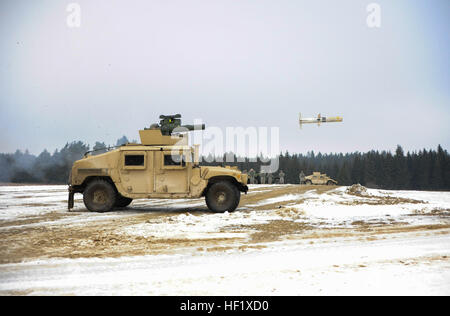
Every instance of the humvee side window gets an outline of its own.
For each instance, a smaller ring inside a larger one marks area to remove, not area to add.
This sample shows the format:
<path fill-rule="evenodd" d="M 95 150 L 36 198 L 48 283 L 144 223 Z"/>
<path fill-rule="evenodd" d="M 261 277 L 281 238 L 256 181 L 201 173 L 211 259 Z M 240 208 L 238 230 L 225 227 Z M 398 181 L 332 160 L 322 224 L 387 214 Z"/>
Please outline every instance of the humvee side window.
<path fill-rule="evenodd" d="M 164 165 L 167 166 L 182 166 L 184 167 L 186 162 L 185 161 L 182 155 L 176 155 L 168 154 L 164 154 Z"/>
<path fill-rule="evenodd" d="M 125 155 L 125 166 L 144 166 L 144 155 Z"/>

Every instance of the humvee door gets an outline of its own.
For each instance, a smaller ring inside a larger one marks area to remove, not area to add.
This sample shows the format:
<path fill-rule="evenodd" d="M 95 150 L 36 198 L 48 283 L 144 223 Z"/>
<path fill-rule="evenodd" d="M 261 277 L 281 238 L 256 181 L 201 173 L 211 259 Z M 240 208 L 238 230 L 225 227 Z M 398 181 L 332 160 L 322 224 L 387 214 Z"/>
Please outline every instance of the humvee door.
<path fill-rule="evenodd" d="M 177 154 L 170 151 L 162 151 L 158 152 L 155 152 L 158 158 L 155 164 L 155 169 L 157 165 L 159 170 L 155 170 L 156 193 L 187 193 L 189 189 L 188 183 L 191 165 L 187 161 L 187 156 L 181 151 Z"/>
<path fill-rule="evenodd" d="M 322 175 L 319 177 L 320 181 L 319 179 L 319 184 L 325 184 L 326 182 L 325 176 Z"/>
<path fill-rule="evenodd" d="M 152 170 L 153 162 L 153 156 L 151 152 L 143 151 L 123 151 L 119 162 L 120 166 L 119 165 L 121 184 L 124 190 L 129 193 L 145 193 L 152 192 L 153 184 Z"/>

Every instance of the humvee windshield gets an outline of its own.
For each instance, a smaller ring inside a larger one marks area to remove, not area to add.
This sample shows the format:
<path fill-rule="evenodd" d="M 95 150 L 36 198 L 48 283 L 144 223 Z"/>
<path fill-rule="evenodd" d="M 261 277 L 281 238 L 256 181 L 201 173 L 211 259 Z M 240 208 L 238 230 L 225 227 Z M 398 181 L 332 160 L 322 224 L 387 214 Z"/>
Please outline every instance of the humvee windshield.
<path fill-rule="evenodd" d="M 185 158 L 183 155 L 178 155 L 180 154 L 175 155 L 169 154 L 165 154 L 164 157 L 164 165 L 167 166 L 185 166 L 186 163 Z"/>

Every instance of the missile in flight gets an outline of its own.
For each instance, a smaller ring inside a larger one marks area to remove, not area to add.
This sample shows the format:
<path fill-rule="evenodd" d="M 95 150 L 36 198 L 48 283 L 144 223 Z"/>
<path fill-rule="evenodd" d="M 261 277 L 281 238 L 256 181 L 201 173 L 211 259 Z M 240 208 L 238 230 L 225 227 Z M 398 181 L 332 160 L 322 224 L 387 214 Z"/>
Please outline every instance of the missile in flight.
<path fill-rule="evenodd" d="M 299 113 L 299 124 L 301 129 L 302 127 L 303 124 L 317 123 L 319 127 L 321 123 L 340 122 L 344 121 L 343 120 L 343 117 L 340 116 L 330 117 L 321 116 L 321 114 L 317 114 L 319 115 L 315 118 L 302 118 L 301 113 Z"/>

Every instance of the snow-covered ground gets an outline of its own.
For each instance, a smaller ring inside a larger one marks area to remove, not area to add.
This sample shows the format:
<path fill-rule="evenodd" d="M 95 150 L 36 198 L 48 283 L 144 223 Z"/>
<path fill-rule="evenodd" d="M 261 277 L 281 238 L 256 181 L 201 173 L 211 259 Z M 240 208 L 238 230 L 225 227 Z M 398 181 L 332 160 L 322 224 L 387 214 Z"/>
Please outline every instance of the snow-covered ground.
<path fill-rule="evenodd" d="M 56 259 L 1 266 L 2 279 L 1 290 L 36 294 L 93 295 L 109 294 L 144 295 L 294 295 L 321 294 L 340 295 L 353 294 L 398 295 L 402 294 L 449 295 L 450 265 L 448 260 L 441 258 L 443 247 L 448 246 L 450 242 L 449 235 L 438 237 L 411 237 L 399 241 L 394 239 L 369 242 L 349 241 L 316 244 L 300 243 L 277 243 L 264 250 L 253 250 L 244 252 L 185 254 L 97 259 Z M 431 263 L 427 258 L 436 258 Z"/>
<path fill-rule="evenodd" d="M 63 295 L 131 294 L 158 295 L 225 295 L 388 294 L 450 295 L 450 192 L 368 190 L 366 195 L 354 195 L 347 193 L 347 186 L 338 188 L 286 185 L 252 185 L 248 196 L 243 196 L 238 211 L 215 214 L 207 210 L 203 199 L 189 200 L 150 200 L 134 201 L 129 208 L 102 214 L 89 213 L 84 208 L 80 195 L 76 195 L 74 212 L 66 211 L 67 186 L 0 186 L 0 294 Z"/>

